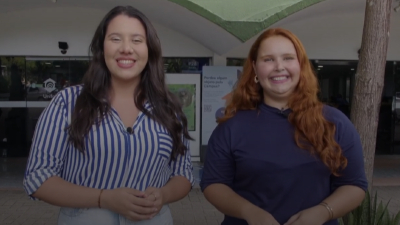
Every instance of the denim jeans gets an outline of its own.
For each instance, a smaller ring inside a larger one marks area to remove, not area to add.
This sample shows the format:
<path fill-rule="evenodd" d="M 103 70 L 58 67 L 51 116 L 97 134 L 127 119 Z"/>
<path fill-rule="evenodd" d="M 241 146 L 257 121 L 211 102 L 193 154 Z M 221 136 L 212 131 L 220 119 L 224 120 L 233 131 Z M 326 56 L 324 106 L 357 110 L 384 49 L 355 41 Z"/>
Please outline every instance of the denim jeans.
<path fill-rule="evenodd" d="M 146 220 L 135 222 L 131 221 L 120 215 L 111 211 L 103 209 L 97 208 L 71 208 L 61 207 L 58 220 L 58 225 L 173 225 L 173 221 L 171 213 L 168 205 L 164 205 L 158 214 L 150 220 Z"/>

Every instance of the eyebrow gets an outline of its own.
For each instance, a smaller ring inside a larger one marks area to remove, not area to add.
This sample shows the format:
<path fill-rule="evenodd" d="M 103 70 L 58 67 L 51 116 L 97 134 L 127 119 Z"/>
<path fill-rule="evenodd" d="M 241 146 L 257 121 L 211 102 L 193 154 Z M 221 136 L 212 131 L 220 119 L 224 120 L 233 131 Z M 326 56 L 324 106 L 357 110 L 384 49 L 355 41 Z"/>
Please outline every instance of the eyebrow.
<path fill-rule="evenodd" d="M 133 34 L 129 36 L 134 37 L 140 37 L 145 38 L 145 36 L 141 34 Z M 121 36 L 121 34 L 119 33 L 112 33 L 106 36 L 109 37 L 113 35 Z"/>
<path fill-rule="evenodd" d="M 279 55 L 281 56 L 297 56 L 297 54 L 293 53 L 285 53 L 283 54 Z M 275 56 L 270 54 L 266 54 L 264 55 L 259 56 L 262 58 L 266 57 L 270 57 Z"/>

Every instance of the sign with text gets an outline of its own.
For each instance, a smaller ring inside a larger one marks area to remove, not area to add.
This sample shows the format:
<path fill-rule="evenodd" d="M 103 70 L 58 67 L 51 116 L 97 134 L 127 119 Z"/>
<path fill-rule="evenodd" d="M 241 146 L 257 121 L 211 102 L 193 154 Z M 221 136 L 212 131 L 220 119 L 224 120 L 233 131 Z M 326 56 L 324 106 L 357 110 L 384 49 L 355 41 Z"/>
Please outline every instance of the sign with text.
<path fill-rule="evenodd" d="M 202 145 L 207 145 L 210 137 L 213 131 L 217 125 L 216 120 L 220 117 L 224 115 L 225 106 L 227 102 L 231 96 L 233 88 L 237 81 L 242 71 L 242 67 L 209 66 L 203 67 L 202 82 Z"/>

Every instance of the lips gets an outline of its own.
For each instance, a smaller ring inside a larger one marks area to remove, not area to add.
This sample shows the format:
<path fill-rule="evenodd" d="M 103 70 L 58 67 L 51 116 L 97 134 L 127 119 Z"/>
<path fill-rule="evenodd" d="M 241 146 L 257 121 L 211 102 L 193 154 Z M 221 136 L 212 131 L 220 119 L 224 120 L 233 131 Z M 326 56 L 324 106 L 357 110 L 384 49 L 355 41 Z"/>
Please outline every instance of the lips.
<path fill-rule="evenodd" d="M 278 81 L 285 80 L 289 78 L 289 76 L 277 76 L 279 77 L 275 77 L 269 78 L 274 81 Z"/>
<path fill-rule="evenodd" d="M 117 61 L 118 66 L 121 68 L 126 68 L 124 69 L 130 68 L 134 66 L 136 62 L 136 60 L 128 58 L 118 58 Z"/>
<path fill-rule="evenodd" d="M 289 80 L 290 76 L 288 75 L 280 75 L 276 76 L 273 76 L 269 78 L 270 81 L 275 84 L 279 84 L 284 83 Z"/>
<path fill-rule="evenodd" d="M 274 81 L 280 81 L 284 80 L 289 79 L 289 75 L 278 75 L 280 76 L 275 76 L 268 78 Z"/>
<path fill-rule="evenodd" d="M 131 64 L 135 62 L 134 60 L 117 60 L 118 63 L 125 64 Z"/>

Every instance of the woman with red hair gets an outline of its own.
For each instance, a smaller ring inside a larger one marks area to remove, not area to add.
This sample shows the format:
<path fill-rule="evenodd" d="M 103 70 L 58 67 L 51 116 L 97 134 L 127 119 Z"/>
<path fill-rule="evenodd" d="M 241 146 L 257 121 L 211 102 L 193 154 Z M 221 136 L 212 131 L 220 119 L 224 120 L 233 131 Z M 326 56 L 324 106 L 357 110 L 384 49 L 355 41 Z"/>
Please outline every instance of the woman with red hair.
<path fill-rule="evenodd" d="M 353 125 L 343 113 L 332 107 L 324 105 L 318 100 L 318 82 L 303 46 L 299 39 L 288 30 L 275 28 L 266 31 L 260 35 L 251 48 L 241 76 L 226 108 L 224 117 L 218 120 L 219 124 L 210 137 L 201 184 L 205 197 L 219 210 L 225 214 L 223 225 L 333 225 L 339 224 L 336 219 L 346 214 L 358 206 L 364 198 L 367 185 L 364 169 L 362 147 L 359 136 Z"/>

